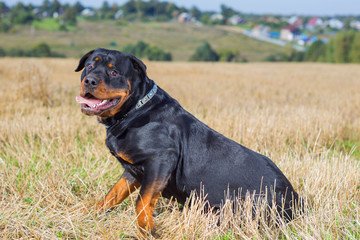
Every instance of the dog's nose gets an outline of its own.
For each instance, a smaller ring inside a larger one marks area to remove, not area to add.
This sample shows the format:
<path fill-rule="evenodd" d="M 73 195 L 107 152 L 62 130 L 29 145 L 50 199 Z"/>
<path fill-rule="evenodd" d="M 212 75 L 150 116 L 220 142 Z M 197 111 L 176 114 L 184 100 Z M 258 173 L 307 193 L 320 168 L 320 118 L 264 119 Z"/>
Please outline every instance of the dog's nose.
<path fill-rule="evenodd" d="M 98 86 L 99 85 L 99 81 L 93 77 L 86 77 L 86 79 L 84 81 L 84 85 L 87 87 L 94 88 Z"/>

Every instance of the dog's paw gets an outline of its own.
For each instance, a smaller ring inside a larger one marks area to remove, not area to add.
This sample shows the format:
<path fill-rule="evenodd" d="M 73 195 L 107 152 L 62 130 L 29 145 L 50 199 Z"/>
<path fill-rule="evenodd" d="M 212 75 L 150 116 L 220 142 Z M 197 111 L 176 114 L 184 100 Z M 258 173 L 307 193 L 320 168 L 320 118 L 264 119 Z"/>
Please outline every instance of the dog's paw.
<path fill-rule="evenodd" d="M 137 236 L 138 238 L 136 239 L 158 239 L 160 238 L 160 234 L 156 232 L 156 231 L 155 227 L 153 230 L 147 230 L 140 228 L 138 228 L 138 232 Z"/>

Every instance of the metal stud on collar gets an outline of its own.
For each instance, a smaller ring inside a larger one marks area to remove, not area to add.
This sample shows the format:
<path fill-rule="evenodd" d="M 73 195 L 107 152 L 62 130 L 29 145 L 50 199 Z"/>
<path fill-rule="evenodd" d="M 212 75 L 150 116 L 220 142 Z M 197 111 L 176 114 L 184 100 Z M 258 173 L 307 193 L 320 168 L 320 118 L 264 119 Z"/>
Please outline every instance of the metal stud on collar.
<path fill-rule="evenodd" d="M 135 109 L 137 109 L 141 107 L 145 104 L 156 94 L 157 90 L 157 86 L 155 82 L 154 81 L 154 85 L 153 87 L 148 94 L 138 101 L 136 105 Z"/>

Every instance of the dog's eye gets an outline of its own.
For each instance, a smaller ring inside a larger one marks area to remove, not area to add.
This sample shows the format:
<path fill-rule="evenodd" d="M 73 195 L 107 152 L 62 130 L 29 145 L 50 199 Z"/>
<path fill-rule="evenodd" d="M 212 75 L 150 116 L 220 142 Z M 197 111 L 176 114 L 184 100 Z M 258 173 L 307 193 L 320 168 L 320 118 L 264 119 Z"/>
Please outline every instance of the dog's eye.
<path fill-rule="evenodd" d="M 91 64 L 88 64 L 86 67 L 87 70 L 90 70 L 94 68 L 95 67 Z"/>
<path fill-rule="evenodd" d="M 110 74 L 115 77 L 119 75 L 119 74 L 116 70 L 112 70 L 111 69 Z"/>

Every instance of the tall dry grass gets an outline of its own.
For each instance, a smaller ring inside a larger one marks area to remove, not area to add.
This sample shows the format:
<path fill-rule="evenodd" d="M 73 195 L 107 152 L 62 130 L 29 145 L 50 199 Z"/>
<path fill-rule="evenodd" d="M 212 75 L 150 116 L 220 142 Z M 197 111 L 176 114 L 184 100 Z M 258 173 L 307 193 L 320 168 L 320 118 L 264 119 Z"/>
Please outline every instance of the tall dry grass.
<path fill-rule="evenodd" d="M 255 63 L 250 64 L 192 63 L 152 63 L 147 63 L 149 76 L 174 97 L 188 110 L 211 127 L 242 144 L 271 157 L 293 184 L 294 188 L 306 199 L 306 214 L 287 224 L 267 225 L 261 220 L 248 217 L 247 206 L 235 215 L 228 207 L 224 208 L 219 222 L 219 216 L 202 212 L 201 201 L 195 201 L 192 207 L 185 206 L 183 211 L 179 211 L 177 204 L 162 198 L 157 205 L 156 226 L 156 238 L 164 239 L 360 239 L 360 233 L 360 123 L 360 65 L 298 64 L 277 64 Z M 80 211 L 100 200 L 121 175 L 122 169 L 105 146 L 105 128 L 97 123 L 96 119 L 83 116 L 74 100 L 79 91 L 80 74 L 73 72 L 78 60 L 40 59 L 0 59 L 0 237 L 4 239 L 52 239 L 56 238 L 93 239 L 128 239 L 138 235 L 134 204 L 136 193 L 112 212 L 99 214 Z"/>

